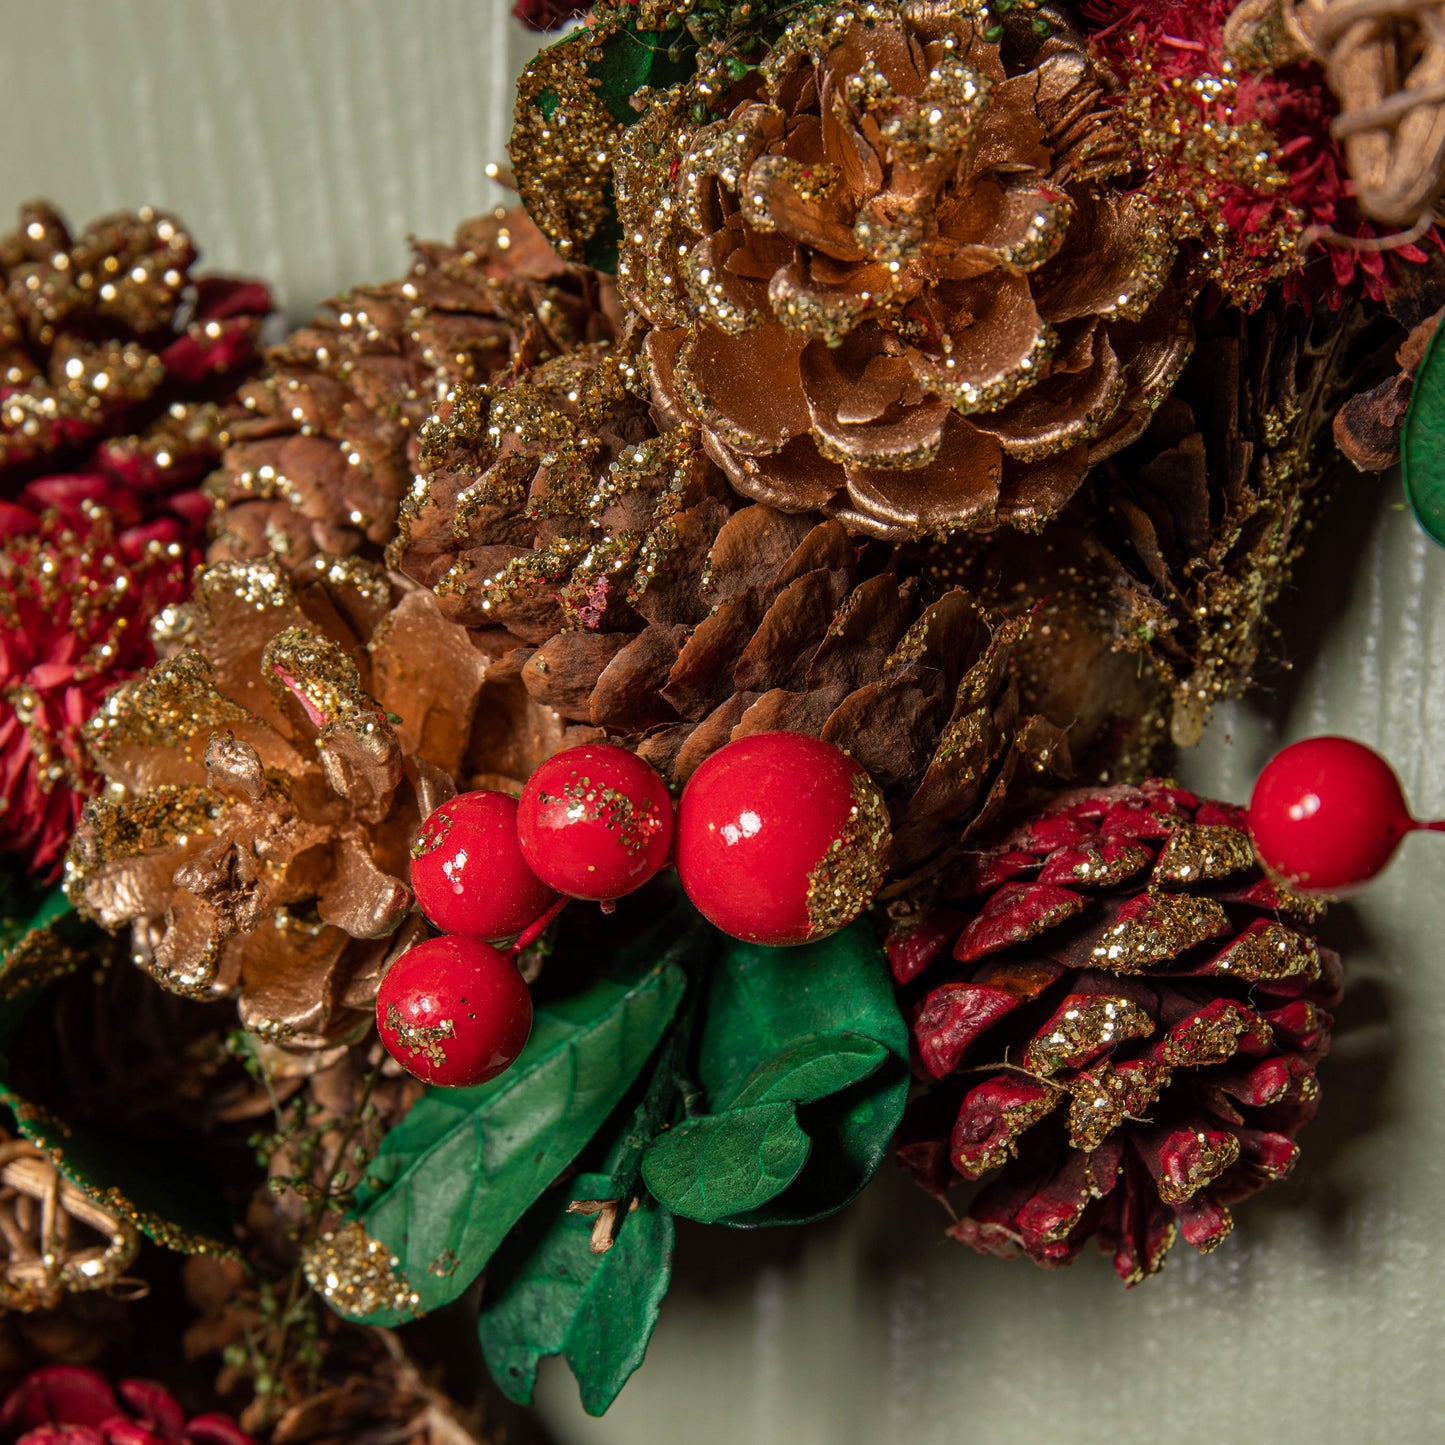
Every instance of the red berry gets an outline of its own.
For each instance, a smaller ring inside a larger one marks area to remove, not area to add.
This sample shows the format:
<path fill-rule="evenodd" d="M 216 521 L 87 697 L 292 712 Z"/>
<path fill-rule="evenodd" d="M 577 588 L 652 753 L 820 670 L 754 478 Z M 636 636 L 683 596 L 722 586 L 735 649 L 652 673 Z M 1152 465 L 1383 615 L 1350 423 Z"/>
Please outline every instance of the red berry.
<path fill-rule="evenodd" d="M 532 1006 L 529 991 L 512 959 L 475 937 L 445 936 L 423 942 L 400 957 L 383 978 L 377 997 L 378 1028 L 385 1047 L 404 1068 L 428 1083 L 452 1087 L 476 1085 L 496 1076 L 512 1064 L 524 1048 L 532 1026 Z"/>
<path fill-rule="evenodd" d="M 1296 891 L 1333 895 L 1367 882 L 1386 866 L 1404 835 L 1415 827 L 1398 779 L 1386 759 L 1363 744 L 1338 736 L 1321 736 L 1286 747 L 1269 762 L 1257 779 L 1249 807 L 1249 825 L 1257 853 L 1266 865 Z"/>
<path fill-rule="evenodd" d="M 497 791 L 478 791 L 459 795 L 430 813 L 412 850 L 411 881 L 420 908 L 436 928 L 449 933 L 475 936 L 494 942 L 517 935 L 549 907 L 557 895 L 526 865 L 517 836 L 517 799 Z"/>
<path fill-rule="evenodd" d="M 799 944 L 827 936 L 851 922 L 871 902 L 882 880 L 890 838 L 888 813 L 879 790 L 866 771 L 831 744 L 800 733 L 772 732 L 739 739 L 718 750 L 696 770 L 683 792 L 678 811 L 676 862 L 680 880 L 691 901 L 715 926 L 734 937 L 767 945 Z"/>
<path fill-rule="evenodd" d="M 528 864 L 544 882 L 569 897 L 608 902 L 637 890 L 667 863 L 673 832 L 673 807 L 664 780 L 648 763 L 621 747 L 598 743 L 571 748 L 549 758 L 533 774 L 522 793 L 517 822 L 521 850 Z"/>

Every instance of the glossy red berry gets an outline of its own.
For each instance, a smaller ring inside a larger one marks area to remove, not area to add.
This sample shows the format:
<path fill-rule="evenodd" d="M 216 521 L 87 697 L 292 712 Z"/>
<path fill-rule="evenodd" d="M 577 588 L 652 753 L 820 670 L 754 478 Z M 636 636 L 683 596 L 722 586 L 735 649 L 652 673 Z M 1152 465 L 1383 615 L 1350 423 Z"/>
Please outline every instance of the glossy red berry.
<path fill-rule="evenodd" d="M 506 1070 L 522 1052 L 532 1026 L 531 996 L 513 960 L 476 937 L 444 936 L 420 943 L 395 962 L 382 980 L 377 999 L 377 1024 L 385 1047 L 403 1067 L 429 1084 L 457 1087 L 479 1084 Z"/>
<path fill-rule="evenodd" d="M 517 837 L 517 799 L 495 790 L 464 793 L 435 809 L 427 819 L 412 850 L 411 882 L 420 908 L 433 925 L 443 931 L 497 941 L 519 934 L 554 902 L 556 895 L 527 865 Z"/>
<path fill-rule="evenodd" d="M 581 745 L 558 753 L 537 768 L 523 791 L 518 814 L 518 833 L 523 857 L 547 885 L 570 897 L 604 902 L 629 894 L 650 880 L 667 862 L 673 835 L 673 806 L 664 780 L 650 765 L 626 749 L 602 743 Z"/>
<path fill-rule="evenodd" d="M 1260 859 L 1295 890 L 1308 893 L 1338 894 L 1368 881 L 1386 866 L 1404 835 L 1418 825 L 1412 820 L 1399 781 L 1388 762 L 1369 747 L 1345 737 L 1321 736 L 1289 746 L 1276 755 L 1258 776 L 1249 806 L 1249 827 Z"/>
<path fill-rule="evenodd" d="M 794 945 L 827 936 L 848 924 L 869 905 L 882 880 L 890 836 L 888 813 L 879 790 L 866 771 L 831 744 L 798 732 L 772 732 L 739 739 L 718 750 L 695 771 L 685 788 L 678 809 L 676 863 L 681 884 L 696 907 L 719 929 L 742 940 L 769 945 Z"/>

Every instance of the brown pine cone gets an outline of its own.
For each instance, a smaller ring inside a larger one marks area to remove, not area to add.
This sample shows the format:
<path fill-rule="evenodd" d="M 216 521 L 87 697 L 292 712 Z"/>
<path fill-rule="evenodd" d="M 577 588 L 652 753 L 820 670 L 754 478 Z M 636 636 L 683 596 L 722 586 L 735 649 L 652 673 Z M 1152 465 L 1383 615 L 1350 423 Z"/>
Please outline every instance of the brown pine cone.
<path fill-rule="evenodd" d="M 292 1049 L 319 1048 L 364 1033 L 380 974 L 420 927 L 407 884 L 409 845 L 424 816 L 456 786 L 502 773 L 519 780 L 561 743 L 562 724 L 546 710 L 530 706 L 515 678 L 484 682 L 485 662 L 461 628 L 442 617 L 432 596 L 360 559 L 317 556 L 289 581 L 275 560 L 215 563 L 200 574 L 194 603 L 175 612 L 171 657 L 115 692 L 86 730 L 90 752 L 110 788 L 84 812 L 67 864 L 67 887 L 78 908 L 113 931 L 129 924 L 136 958 L 165 988 L 195 997 L 237 995 L 243 1025 Z M 507 723 L 500 745 L 491 731 Z"/>
<path fill-rule="evenodd" d="M 909 1105 L 898 1155 L 925 1187 L 941 1196 L 953 1174 L 972 1181 L 1003 1171 L 976 1196 L 949 1233 L 980 1251 L 1066 1265 L 1092 1236 L 1129 1284 L 1159 1269 L 1177 1231 L 1202 1253 L 1214 1248 L 1233 1228 L 1228 1205 L 1288 1173 L 1297 1158 L 1296 1132 L 1317 1110 L 1316 1066 L 1325 1053 L 1341 982 L 1339 961 L 1307 931 L 1317 907 L 1279 892 L 1259 871 L 1240 808 L 1204 800 L 1158 779 L 1139 785 L 1065 794 L 967 860 L 939 888 L 940 907 L 890 941 L 890 958 L 912 1020 L 921 1073 L 933 1086 Z"/>
<path fill-rule="evenodd" d="M 887 569 L 882 549 L 855 546 L 840 521 L 736 503 L 689 428 L 656 433 L 642 404 L 625 389 L 633 370 L 626 347 L 616 352 L 571 355 L 490 392 L 463 392 L 427 430 L 421 479 L 404 510 L 392 564 L 434 589 L 447 615 L 472 627 L 477 646 L 520 676 L 533 702 L 635 749 L 678 787 L 709 754 L 736 736 L 787 728 L 827 738 L 850 752 L 882 786 L 893 816 L 892 875 L 905 878 L 995 807 L 1020 760 L 1048 767 L 1060 745 L 1059 730 L 1020 714 L 1007 658 L 1024 622 L 993 632 L 971 598 L 955 588 L 931 597 Z"/>
<path fill-rule="evenodd" d="M 57 211 L 41 201 L 21 208 L 19 229 L 0 237 L 0 476 L 8 495 L 33 472 L 86 461 L 114 483 L 144 492 L 166 492 L 195 481 L 214 459 L 226 417 L 216 408 L 254 361 L 256 340 L 271 301 L 265 287 L 256 282 L 192 274 L 198 253 L 190 236 L 173 217 L 150 209 L 100 218 L 74 237 Z M 90 459 L 90 449 L 106 436 L 116 439 Z"/>
<path fill-rule="evenodd" d="M 691 89 L 661 97 L 628 133 L 618 162 L 621 292 L 656 327 L 647 341 L 655 399 L 668 420 L 689 417 L 702 428 L 709 451 L 741 493 L 788 511 L 822 510 L 875 537 L 1041 525 L 1069 499 L 1090 467 L 1136 437 L 1177 376 L 1192 343 L 1186 270 L 1148 202 L 1128 192 L 1129 150 L 1081 42 L 1062 31 L 1041 42 L 1026 23 L 1000 43 L 986 37 L 993 17 L 963 1 L 846 0 L 807 9 L 774 46 L 760 70 L 712 103 L 720 118 L 696 127 Z"/>
<path fill-rule="evenodd" d="M 416 262 L 407 277 L 350 292 L 267 354 L 268 371 L 241 394 L 252 415 L 235 428 L 235 440 L 206 486 L 218 511 L 211 560 L 275 554 L 294 568 L 318 552 L 377 556 L 393 531 L 398 505 L 413 481 L 419 428 L 440 400 L 458 383 L 481 381 L 510 365 L 523 365 L 611 335 L 615 318 L 611 283 L 597 272 L 563 263 L 519 208 L 463 223 L 453 244 L 416 243 Z"/>
<path fill-rule="evenodd" d="M 1312 524 L 1342 467 L 1329 432 L 1341 400 L 1372 365 L 1384 323 L 1351 303 L 1306 325 L 1278 303 L 1248 315 L 1229 307 L 1202 324 L 1199 354 L 1140 442 L 1095 473 L 1075 517 L 1108 595 L 1117 646 L 1148 658 L 1172 694 L 1171 734 L 1180 747 L 1197 743 L 1211 707 L 1240 694 L 1253 679 L 1269 635 L 1269 612 L 1289 579 Z"/>

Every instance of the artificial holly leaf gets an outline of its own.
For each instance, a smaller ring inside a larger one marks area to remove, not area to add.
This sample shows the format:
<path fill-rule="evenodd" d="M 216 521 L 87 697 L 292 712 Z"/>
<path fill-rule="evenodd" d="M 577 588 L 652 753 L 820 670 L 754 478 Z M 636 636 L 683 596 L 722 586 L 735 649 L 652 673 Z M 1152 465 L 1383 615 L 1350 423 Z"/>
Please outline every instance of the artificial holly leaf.
<path fill-rule="evenodd" d="M 704 1005 L 698 1072 L 712 1114 L 688 1122 L 692 1128 L 709 1119 L 725 1119 L 742 1106 L 789 1098 L 797 1105 L 796 1122 L 813 1143 L 804 1164 L 784 1187 L 736 1211 L 716 1211 L 711 1217 L 736 1226 L 803 1222 L 833 1212 L 849 1202 L 877 1171 L 902 1114 L 907 1090 L 907 1031 L 897 1007 L 883 954 L 869 928 L 861 923 L 817 943 L 788 950 L 731 942 L 712 971 Z M 693 1217 L 691 1201 L 656 1190 L 675 1212 Z"/>
<path fill-rule="evenodd" d="M 509 1230 L 588 1142 L 618 1104 L 656 1048 L 676 1010 L 687 984 L 679 962 L 692 944 L 685 932 L 653 963 L 626 980 L 602 979 L 580 995 L 538 1008 L 530 1041 L 515 1064 L 497 1079 L 472 1089 L 431 1089 L 385 1138 L 361 1185 L 353 1218 L 398 1260 L 394 1271 L 416 1296 L 412 1313 L 425 1313 L 455 1299 L 483 1269 Z M 395 1323 L 408 1311 L 385 1309 L 365 1317 L 366 1323 Z"/>
<path fill-rule="evenodd" d="M 861 1034 L 846 1031 L 838 1034 L 816 1033 L 804 1036 L 790 1047 L 759 1064 L 730 1106 L 737 1107 L 786 1099 L 801 1103 L 822 1099 L 863 1080 L 878 1069 L 890 1055 L 886 1046 Z"/>
<path fill-rule="evenodd" d="M 786 1100 L 730 1110 L 689 1119 L 658 1137 L 643 1159 L 642 1176 L 651 1192 L 675 1213 L 706 1224 L 753 1210 L 779 1195 L 798 1177 L 809 1157 L 811 1141 L 799 1125 L 796 1104 Z"/>
<path fill-rule="evenodd" d="M 779 949 L 730 940 L 711 975 L 705 1004 L 697 1073 L 713 1111 L 724 1109 L 738 1099 L 756 1073 L 812 1035 L 845 1034 L 874 1040 L 900 1059 L 907 1058 L 907 1029 L 896 1005 L 883 954 L 869 927 L 861 922 L 809 946 Z"/>
<path fill-rule="evenodd" d="M 610 1179 L 601 1175 L 580 1175 L 554 1199 L 544 1200 L 506 1240 L 490 1266 L 478 1327 L 484 1358 L 503 1393 L 517 1404 L 530 1405 L 539 1361 L 544 1356 L 563 1354 L 577 1379 L 583 1407 L 591 1415 L 604 1414 L 643 1358 L 670 1280 L 674 1232 L 671 1214 L 644 1192 L 623 1217 L 610 1250 L 596 1255 L 591 1248 L 591 1219 L 566 1211 L 569 1201 L 610 1195 Z"/>
<path fill-rule="evenodd" d="M 1445 349 L 1440 341 L 1445 328 L 1436 329 L 1413 380 L 1403 429 L 1401 447 L 1401 470 L 1407 499 L 1422 529 L 1436 542 L 1445 546 Z"/>
<path fill-rule="evenodd" d="M 53 1024 L 53 1011 L 45 1006 L 54 990 L 71 974 L 97 966 L 109 941 L 75 914 L 59 887 L 29 901 L 30 914 L 23 925 L 6 922 L 0 971 L 0 1104 L 10 1111 L 22 1135 L 45 1152 L 65 1178 L 110 1211 L 130 1221 L 152 1240 L 185 1253 L 235 1254 L 232 1223 L 217 1186 L 179 1150 L 163 1150 L 150 1143 L 96 1128 L 83 1128 L 59 1119 L 42 1101 L 24 1097 L 13 1088 L 11 1050 L 23 1030 L 29 1047 L 36 1047 L 36 1032 Z"/>

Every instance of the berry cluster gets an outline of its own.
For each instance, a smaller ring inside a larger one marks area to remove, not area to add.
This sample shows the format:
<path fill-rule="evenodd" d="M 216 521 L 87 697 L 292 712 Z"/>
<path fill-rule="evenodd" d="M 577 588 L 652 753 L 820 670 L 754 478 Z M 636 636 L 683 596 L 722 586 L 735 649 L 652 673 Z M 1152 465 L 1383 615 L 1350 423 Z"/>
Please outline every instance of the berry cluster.
<path fill-rule="evenodd" d="M 682 887 L 699 911 L 721 931 L 754 943 L 780 947 L 820 939 L 847 925 L 868 906 L 881 883 L 890 836 L 887 808 L 870 775 L 832 744 L 792 732 L 772 732 L 734 741 L 713 754 L 689 780 L 675 813 L 663 778 L 636 754 L 609 744 L 587 744 L 560 752 L 536 769 L 519 799 L 492 790 L 462 794 L 433 811 L 412 850 L 411 884 L 424 916 L 445 935 L 413 947 L 388 971 L 377 997 L 377 1019 L 383 1042 L 401 1065 L 429 1083 L 459 1087 L 481 1083 L 505 1070 L 518 1057 L 530 1033 L 533 1006 L 515 959 L 571 899 L 611 903 L 643 886 L 673 860 Z"/>

